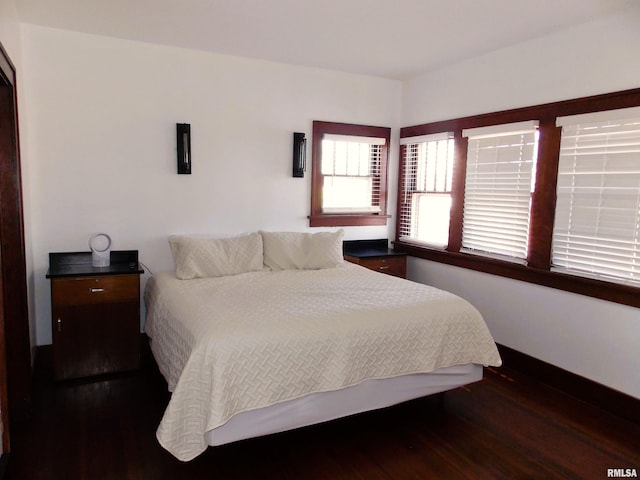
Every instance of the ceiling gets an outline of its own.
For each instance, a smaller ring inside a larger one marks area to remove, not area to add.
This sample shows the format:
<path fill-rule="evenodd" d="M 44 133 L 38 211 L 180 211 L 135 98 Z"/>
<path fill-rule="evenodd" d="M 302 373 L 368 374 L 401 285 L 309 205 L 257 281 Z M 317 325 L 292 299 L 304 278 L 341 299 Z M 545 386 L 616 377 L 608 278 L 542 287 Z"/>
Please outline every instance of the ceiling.
<path fill-rule="evenodd" d="M 403 79 L 459 61 L 634 8 L 640 8 L 639 0 L 55 0 L 15 0 L 20 21 L 45 26 L 113 37 L 287 63 L 397 79 Z"/>

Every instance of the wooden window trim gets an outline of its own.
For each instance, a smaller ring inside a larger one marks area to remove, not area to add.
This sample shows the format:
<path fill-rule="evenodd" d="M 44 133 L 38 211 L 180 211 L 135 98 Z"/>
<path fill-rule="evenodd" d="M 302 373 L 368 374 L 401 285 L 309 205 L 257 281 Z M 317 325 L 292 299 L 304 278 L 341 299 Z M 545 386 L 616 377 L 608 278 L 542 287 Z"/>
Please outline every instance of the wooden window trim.
<path fill-rule="evenodd" d="M 382 127 L 319 121 L 313 121 L 312 158 L 311 213 L 309 219 L 311 227 L 346 226 L 361 226 L 386 225 L 391 215 L 387 215 L 387 185 L 390 136 L 391 129 L 387 127 Z M 322 209 L 322 190 L 323 178 L 321 174 L 321 149 L 322 137 L 326 134 L 334 134 L 381 138 L 386 140 L 381 156 L 379 196 L 380 213 L 344 214 L 323 214 Z"/>
<path fill-rule="evenodd" d="M 633 286 L 576 276 L 551 270 L 551 253 L 561 130 L 555 123 L 557 117 L 640 106 L 640 88 L 623 91 L 461 118 L 401 128 L 400 138 L 438 133 L 445 131 L 454 132 L 456 151 L 449 244 L 446 251 L 399 241 L 393 242 L 396 250 L 420 258 L 550 287 L 640 308 L 640 288 Z M 466 160 L 466 139 L 462 137 L 462 129 L 522 121 L 539 120 L 540 124 L 539 156 L 536 174 L 536 189 L 532 197 L 528 258 L 526 265 L 460 252 Z M 399 181 L 398 190 L 399 199 L 402 194 L 403 185 Z M 403 158 L 401 148 L 400 165 L 401 170 Z M 399 238 L 399 231 L 396 225 L 396 238 Z"/>

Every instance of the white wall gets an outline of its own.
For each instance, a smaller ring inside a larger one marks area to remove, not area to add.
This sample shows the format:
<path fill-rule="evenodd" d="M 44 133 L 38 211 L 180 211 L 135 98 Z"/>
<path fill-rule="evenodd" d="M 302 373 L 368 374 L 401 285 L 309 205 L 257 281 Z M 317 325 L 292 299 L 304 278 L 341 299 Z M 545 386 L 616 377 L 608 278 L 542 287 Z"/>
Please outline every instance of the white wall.
<path fill-rule="evenodd" d="M 21 60 L 20 35 L 20 24 L 17 18 L 17 13 L 15 4 L 15 0 L 3 0 L 0 4 L 0 40 L 15 66 Z"/>
<path fill-rule="evenodd" d="M 49 251 L 87 251 L 89 235 L 103 230 L 114 238 L 114 249 L 139 249 L 141 260 L 153 271 L 173 268 L 166 236 L 176 233 L 229 233 L 259 230 L 306 230 L 310 199 L 310 171 L 304 179 L 291 177 L 292 133 L 299 130 L 311 137 L 313 120 L 320 120 L 390 126 L 398 136 L 401 82 L 106 38 L 23 24 L 24 81 L 29 119 L 28 161 L 32 187 L 30 210 L 25 213 L 33 227 L 33 246 L 37 333 L 37 344 L 51 343 L 49 282 L 45 279 Z M 175 123 L 191 123 L 193 173 L 189 176 L 176 174 Z M 387 237 L 394 229 L 390 227 L 347 228 L 345 238 Z M 390 184 L 395 187 L 397 173 L 392 169 Z M 395 188 L 390 193 L 391 209 L 395 202 Z"/>
<path fill-rule="evenodd" d="M 640 45 L 640 2 L 635 7 L 622 13 L 535 40 L 510 47 L 413 78 L 404 84 L 402 108 L 402 127 L 467 116 L 640 87 L 640 63 L 637 58 Z"/>
<path fill-rule="evenodd" d="M 403 96 L 402 125 L 406 126 L 596 94 L 640 87 L 640 63 L 637 58 L 640 47 L 640 7 L 625 13 L 502 50 L 415 78 L 405 83 Z M 640 310 L 592 298 L 418 259 L 410 259 L 408 276 L 415 280 L 453 291 L 474 303 L 483 314 L 496 341 L 510 347 L 640 399 Z"/>

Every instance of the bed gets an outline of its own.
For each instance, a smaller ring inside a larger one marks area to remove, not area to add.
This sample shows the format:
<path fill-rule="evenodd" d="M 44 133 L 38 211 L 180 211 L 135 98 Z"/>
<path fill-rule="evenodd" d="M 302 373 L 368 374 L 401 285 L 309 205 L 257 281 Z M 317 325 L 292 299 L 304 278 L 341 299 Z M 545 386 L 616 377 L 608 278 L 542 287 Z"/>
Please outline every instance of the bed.
<path fill-rule="evenodd" d="M 455 388 L 481 379 L 483 366 L 499 366 L 501 362 L 496 346 L 479 312 L 466 301 L 450 293 L 410 281 L 386 275 L 342 261 L 342 231 L 317 233 L 279 232 L 258 232 L 240 237 L 217 239 L 172 237 L 170 243 L 177 270 L 154 274 L 145 288 L 146 319 L 145 330 L 150 339 L 151 350 L 172 395 L 156 434 L 161 445 L 179 460 L 190 461 L 209 447 L 292 429 L 390 405 Z"/>

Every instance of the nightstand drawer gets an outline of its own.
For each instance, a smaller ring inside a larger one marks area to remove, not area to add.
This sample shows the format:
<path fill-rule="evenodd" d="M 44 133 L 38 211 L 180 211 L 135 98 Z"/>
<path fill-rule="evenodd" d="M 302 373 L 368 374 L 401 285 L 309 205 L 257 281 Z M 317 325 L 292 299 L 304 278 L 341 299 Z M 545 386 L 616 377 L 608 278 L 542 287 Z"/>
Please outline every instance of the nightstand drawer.
<path fill-rule="evenodd" d="M 406 278 L 406 256 L 402 255 L 398 256 L 364 257 L 358 257 L 347 255 L 345 255 L 345 260 L 358 264 L 366 268 L 383 273 L 404 278 Z"/>
<path fill-rule="evenodd" d="M 406 261 L 405 257 L 386 257 L 382 258 L 378 258 L 362 259 L 359 264 L 370 269 L 389 274 L 404 277 L 406 276 Z"/>
<path fill-rule="evenodd" d="M 139 299 L 139 275 L 134 274 L 130 275 L 114 275 L 62 278 L 52 279 L 52 300 L 55 305 L 74 305 L 118 302 Z"/>

